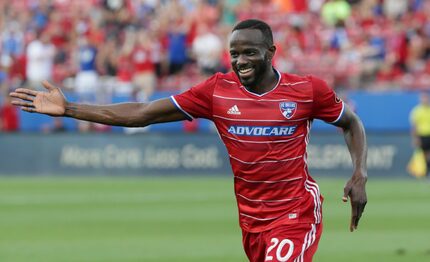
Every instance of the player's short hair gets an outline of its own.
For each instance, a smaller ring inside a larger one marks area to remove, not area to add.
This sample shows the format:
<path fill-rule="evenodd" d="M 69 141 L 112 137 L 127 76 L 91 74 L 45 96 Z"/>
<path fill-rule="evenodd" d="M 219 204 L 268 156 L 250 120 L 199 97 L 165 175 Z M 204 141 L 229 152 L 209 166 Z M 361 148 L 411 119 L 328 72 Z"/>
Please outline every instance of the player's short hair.
<path fill-rule="evenodd" d="M 255 29 L 260 30 L 264 37 L 264 43 L 268 45 L 268 47 L 274 46 L 273 45 L 273 34 L 270 26 L 266 23 L 260 20 L 254 19 L 247 19 L 249 20 L 244 20 L 235 25 L 231 32 L 233 32 L 237 30 L 246 29 Z"/>

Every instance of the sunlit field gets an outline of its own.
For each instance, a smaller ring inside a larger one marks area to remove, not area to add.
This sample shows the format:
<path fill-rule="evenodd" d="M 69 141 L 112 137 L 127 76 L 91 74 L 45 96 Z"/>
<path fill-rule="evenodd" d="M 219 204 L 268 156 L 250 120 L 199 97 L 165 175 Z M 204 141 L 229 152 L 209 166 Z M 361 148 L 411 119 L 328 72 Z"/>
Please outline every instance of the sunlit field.
<path fill-rule="evenodd" d="M 202 261 L 209 262 L 247 261 L 242 249 L 232 182 L 230 177 L 176 177 L 154 178 L 128 177 L 70 177 L 58 176 L 36 177 L 14 177 L 2 176 L 0 182 L 0 261 L 15 262 L 110 262 L 135 262 L 139 261 L 182 262 Z M 314 261 L 319 262 L 364 262 L 404 261 L 411 262 L 430 261 L 430 185 L 429 181 L 405 180 L 375 180 L 370 178 L 368 185 L 369 202 L 357 232 L 350 233 L 348 229 L 350 212 L 349 205 L 341 201 L 345 179 L 319 179 L 320 187 L 325 197 L 324 210 L 325 227 L 319 250 Z"/>

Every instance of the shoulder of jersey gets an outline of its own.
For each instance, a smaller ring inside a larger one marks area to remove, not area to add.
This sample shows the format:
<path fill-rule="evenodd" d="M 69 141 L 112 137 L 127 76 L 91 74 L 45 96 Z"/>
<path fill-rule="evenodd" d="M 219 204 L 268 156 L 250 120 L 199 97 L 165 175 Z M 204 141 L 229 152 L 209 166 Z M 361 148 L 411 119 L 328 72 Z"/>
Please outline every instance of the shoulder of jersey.
<path fill-rule="evenodd" d="M 231 71 L 232 72 L 223 73 L 219 72 L 218 74 L 217 72 L 217 76 L 219 80 L 223 80 L 233 82 L 239 84 L 240 84 L 240 82 L 238 78 L 235 73 Z"/>
<path fill-rule="evenodd" d="M 303 84 L 311 83 L 311 77 L 309 76 L 301 76 L 293 74 L 285 73 L 281 73 L 281 83 L 279 84 L 286 86 L 291 86 Z"/>

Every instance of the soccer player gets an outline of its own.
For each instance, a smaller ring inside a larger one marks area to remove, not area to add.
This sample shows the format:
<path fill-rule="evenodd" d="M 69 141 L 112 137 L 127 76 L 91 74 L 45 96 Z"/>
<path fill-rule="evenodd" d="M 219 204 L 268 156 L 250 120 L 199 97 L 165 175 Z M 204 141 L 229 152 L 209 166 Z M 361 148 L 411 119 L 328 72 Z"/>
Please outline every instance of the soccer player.
<path fill-rule="evenodd" d="M 91 105 L 71 103 L 66 100 L 60 89 L 47 82 L 42 82 L 48 92 L 41 92 L 25 89 L 18 89 L 9 95 L 21 99 L 13 102 L 25 111 L 42 113 L 54 116 L 63 116 L 105 124 L 132 127 L 141 127 L 156 123 L 203 118 L 213 120 L 228 151 L 234 175 L 234 185 L 239 214 L 239 221 L 243 234 L 243 246 L 250 261 L 303 261 L 310 262 L 316 251 L 322 230 L 322 199 L 319 188 L 308 172 L 306 148 L 309 142 L 309 132 L 313 119 L 321 119 L 342 129 L 353 162 L 353 174 L 344 187 L 343 201 L 350 200 L 352 209 L 350 231 L 356 230 L 367 201 L 365 186 L 367 179 L 366 157 L 367 148 L 364 128 L 360 120 L 323 80 L 310 76 L 305 77 L 279 72 L 271 65 L 276 49 L 274 45 L 271 28 L 264 22 L 257 20 L 245 20 L 234 26 L 229 42 L 229 49 L 233 71 L 226 74 L 218 73 L 181 94 L 147 103 L 126 103 L 106 105 Z"/>

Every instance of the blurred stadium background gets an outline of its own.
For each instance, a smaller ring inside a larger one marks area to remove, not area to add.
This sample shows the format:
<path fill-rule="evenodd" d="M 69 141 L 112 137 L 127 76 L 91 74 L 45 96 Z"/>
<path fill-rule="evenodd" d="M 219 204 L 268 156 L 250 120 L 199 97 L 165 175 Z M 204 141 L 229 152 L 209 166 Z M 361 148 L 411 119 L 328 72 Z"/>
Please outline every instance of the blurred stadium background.
<path fill-rule="evenodd" d="M 316 75 L 326 80 L 361 117 L 367 129 L 369 146 L 369 203 L 358 231 L 352 234 L 348 232 L 349 206 L 340 201 L 344 183 L 350 175 L 351 167 L 347 149 L 338 130 L 318 121 L 314 123 L 309 150 L 311 172 L 320 184 L 325 198 L 325 231 L 315 261 L 410 261 L 419 262 L 430 261 L 430 182 L 413 178 L 405 170 L 413 151 L 409 134 L 409 112 L 418 102 L 418 92 L 430 89 L 430 1 L 423 0 L 95 0 L 0 0 L 0 233 L 0 261 L 14 262 L 23 261 L 246 261 L 242 248 L 230 170 L 224 149 L 210 123 L 203 120 L 156 125 L 142 129 L 129 129 L 99 125 L 70 119 L 53 118 L 20 112 L 11 106 L 7 93 L 18 87 L 41 89 L 40 80 L 48 79 L 62 87 L 70 100 L 88 103 L 107 103 L 129 101 L 148 101 L 183 91 L 215 72 L 229 70 L 229 60 L 226 48 L 230 29 L 239 19 L 262 18 L 273 27 L 278 50 L 274 62 L 280 71 Z"/>

